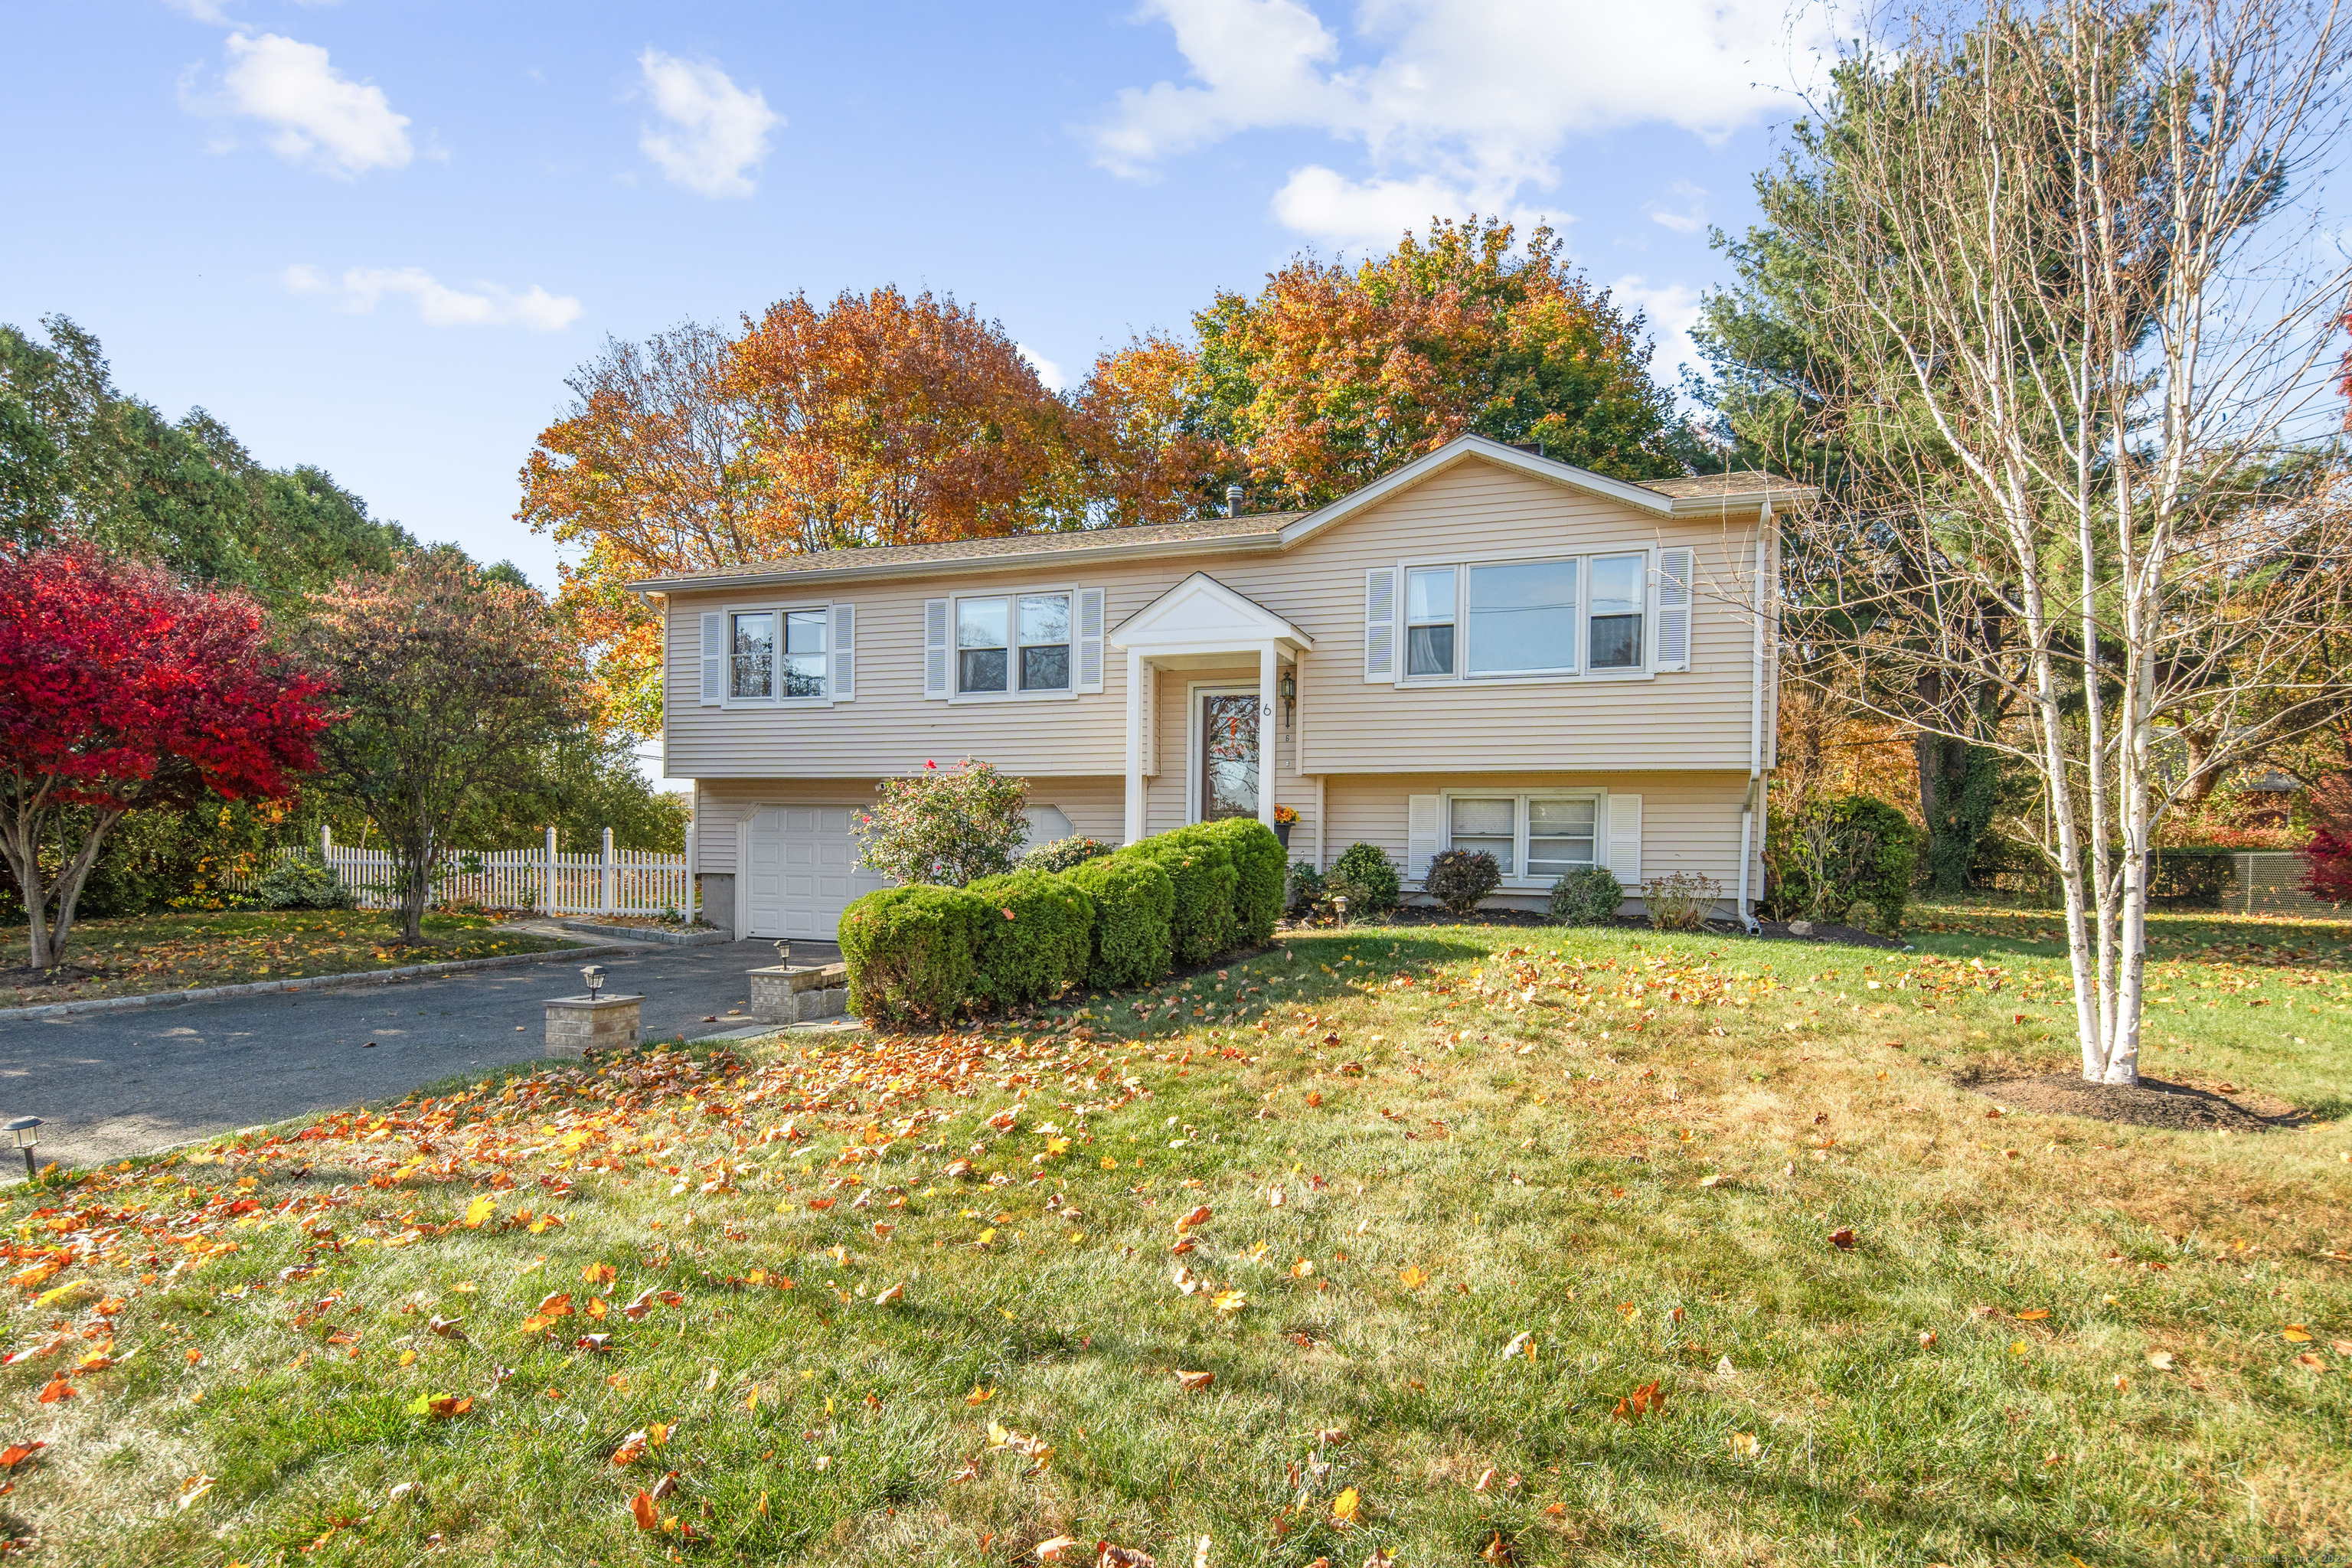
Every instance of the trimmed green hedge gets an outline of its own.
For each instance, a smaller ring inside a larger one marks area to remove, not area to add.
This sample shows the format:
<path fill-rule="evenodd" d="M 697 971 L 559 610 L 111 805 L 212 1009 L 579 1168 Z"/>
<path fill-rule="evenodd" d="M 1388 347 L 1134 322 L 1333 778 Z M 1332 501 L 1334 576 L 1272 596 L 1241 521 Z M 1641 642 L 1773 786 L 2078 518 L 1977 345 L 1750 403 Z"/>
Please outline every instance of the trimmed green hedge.
<path fill-rule="evenodd" d="M 1089 964 L 1095 901 L 1066 877 L 1039 870 L 977 879 L 963 890 L 990 906 L 980 919 L 973 952 L 975 994 L 1002 1008 L 1050 999 L 1086 981 Z"/>
<path fill-rule="evenodd" d="M 1156 859 L 1174 882 L 1175 904 L 1172 923 L 1173 961 L 1180 967 L 1196 967 L 1235 944 L 1238 931 L 1234 898 L 1239 878 L 1229 849 L 1196 826 L 1149 837 L 1122 852 Z"/>
<path fill-rule="evenodd" d="M 1199 833 L 1223 847 L 1232 857 L 1237 874 L 1234 905 L 1238 941 L 1244 946 L 1258 946 L 1268 941 L 1283 910 L 1286 879 L 1286 851 L 1272 830 L 1255 818 L 1230 818 L 1200 827 Z"/>
<path fill-rule="evenodd" d="M 988 904 L 966 889 L 916 884 L 869 893 L 850 904 L 840 920 L 838 938 L 850 980 L 849 1008 L 860 1016 L 894 1022 L 944 1021 L 963 1012 L 972 995 L 976 973 L 974 953 L 982 918 L 993 914 Z"/>
<path fill-rule="evenodd" d="M 1264 944 L 1281 914 L 1286 879 L 1283 849 L 1273 832 L 1253 819 L 1235 819 L 1177 829 L 1055 873 L 1032 869 L 977 880 L 962 889 L 913 884 L 866 895 L 849 905 L 841 921 L 840 942 L 848 965 L 853 1012 L 890 1022 L 944 1022 L 977 1008 L 1012 1008 L 1051 999 L 1081 984 L 1118 990 L 1151 984 L 1177 966 L 1199 966 L 1236 947 Z"/>
<path fill-rule="evenodd" d="M 1061 875 L 1094 901 L 1087 984 L 1110 990 L 1146 985 L 1169 973 L 1172 950 L 1171 925 L 1176 896 L 1173 881 L 1157 861 L 1146 857 L 1116 854 L 1088 861 Z"/>

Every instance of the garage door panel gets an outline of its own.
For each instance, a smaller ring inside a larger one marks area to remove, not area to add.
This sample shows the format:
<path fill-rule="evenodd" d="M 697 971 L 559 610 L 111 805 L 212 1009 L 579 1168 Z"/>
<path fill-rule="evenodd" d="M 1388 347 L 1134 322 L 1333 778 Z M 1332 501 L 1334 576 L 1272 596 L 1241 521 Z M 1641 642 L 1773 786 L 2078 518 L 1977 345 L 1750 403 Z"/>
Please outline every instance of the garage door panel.
<path fill-rule="evenodd" d="M 863 808 L 849 806 L 758 808 L 751 816 L 750 861 L 747 870 L 748 936 L 836 941 L 840 913 L 850 900 L 887 885 L 883 878 L 862 868 L 854 829 Z"/>

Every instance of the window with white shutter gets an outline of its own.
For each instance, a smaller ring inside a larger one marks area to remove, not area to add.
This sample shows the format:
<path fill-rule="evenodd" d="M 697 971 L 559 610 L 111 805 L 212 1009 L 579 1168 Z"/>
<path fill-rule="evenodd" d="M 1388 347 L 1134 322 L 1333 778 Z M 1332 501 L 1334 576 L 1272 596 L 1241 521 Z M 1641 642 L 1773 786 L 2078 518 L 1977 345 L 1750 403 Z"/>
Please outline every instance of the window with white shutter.
<path fill-rule="evenodd" d="M 944 597 L 925 601 L 924 617 L 925 636 L 924 695 L 927 700 L 945 700 L 951 696 L 950 640 L 950 602 Z"/>
<path fill-rule="evenodd" d="M 1685 671 L 1690 668 L 1694 552 L 1689 548 L 1661 549 L 1653 587 L 1653 623 L 1654 626 L 1654 669 L 1658 671 Z"/>
<path fill-rule="evenodd" d="M 1369 570 L 1366 574 L 1364 656 L 1365 659 L 1365 680 L 1370 683 L 1392 683 L 1395 679 L 1397 599 L 1397 570 L 1391 566 Z"/>
<path fill-rule="evenodd" d="M 835 604 L 831 607 L 832 631 L 830 656 L 830 698 L 835 702 L 849 700 L 855 697 L 855 610 L 852 605 Z"/>
<path fill-rule="evenodd" d="M 724 677 L 726 647 L 726 616 L 720 612 L 707 612 L 700 616 L 699 639 L 700 659 L 699 705 L 721 705 L 725 695 Z"/>
<path fill-rule="evenodd" d="M 1084 588 L 1077 595 L 1076 689 L 1081 692 L 1100 692 L 1104 688 L 1105 590 L 1098 588 Z"/>

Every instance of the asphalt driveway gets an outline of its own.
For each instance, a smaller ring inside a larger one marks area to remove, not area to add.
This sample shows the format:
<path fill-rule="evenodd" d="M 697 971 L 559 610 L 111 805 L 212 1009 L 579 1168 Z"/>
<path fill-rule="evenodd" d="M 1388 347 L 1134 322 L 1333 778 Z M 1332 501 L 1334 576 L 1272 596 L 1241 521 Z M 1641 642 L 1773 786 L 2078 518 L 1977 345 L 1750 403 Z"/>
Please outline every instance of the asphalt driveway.
<path fill-rule="evenodd" d="M 0 1121 L 28 1113 L 45 1118 L 40 1155 L 81 1165 L 295 1115 L 392 1096 L 441 1078 L 544 1060 L 543 1002 L 583 989 L 575 964 L 561 961 L 331 990 L 226 999 L 0 1023 Z M 777 961 L 772 942 L 755 941 L 604 956 L 607 994 L 643 993 L 646 1039 L 715 1034 L 746 1020 L 725 1016 L 748 1000 L 747 971 Z"/>

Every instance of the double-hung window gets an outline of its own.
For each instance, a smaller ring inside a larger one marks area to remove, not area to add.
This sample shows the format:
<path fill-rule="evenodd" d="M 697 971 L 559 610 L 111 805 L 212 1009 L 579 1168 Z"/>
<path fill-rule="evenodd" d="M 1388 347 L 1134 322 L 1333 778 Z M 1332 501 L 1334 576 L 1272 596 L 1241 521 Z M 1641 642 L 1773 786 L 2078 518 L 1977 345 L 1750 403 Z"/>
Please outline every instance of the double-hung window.
<path fill-rule="evenodd" d="M 988 695 L 1018 692 L 1067 692 L 1071 688 L 1072 616 L 1070 594 L 1055 593 L 965 598 L 955 600 L 956 688 L 960 694 Z"/>
<path fill-rule="evenodd" d="M 1463 794 L 1447 797 L 1447 848 L 1491 853 L 1504 879 L 1548 885 L 1570 871 L 1596 865 L 1600 850 L 1601 800 L 1597 795 L 1552 795 Z"/>
<path fill-rule="evenodd" d="M 1408 574 L 1407 611 L 1407 677 L 1453 676 L 1455 672 L 1455 638 L 1457 610 L 1456 571 L 1453 567 L 1414 570 Z"/>
<path fill-rule="evenodd" d="M 795 610 L 733 611 L 729 617 L 726 696 L 732 700 L 823 700 L 827 696 L 828 615 L 824 609 Z"/>
<path fill-rule="evenodd" d="M 1406 681 L 1528 679 L 1644 669 L 1649 558 L 1646 552 L 1407 567 L 1403 574 L 1403 678 Z"/>
<path fill-rule="evenodd" d="M 1590 668 L 1595 670 L 1636 669 L 1642 667 L 1647 558 L 1642 554 L 1594 558 L 1592 565 L 1592 599 L 1590 622 Z"/>

